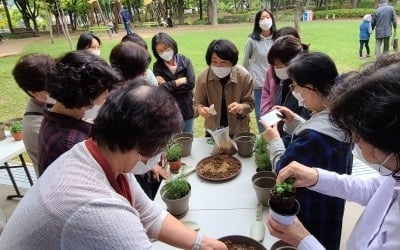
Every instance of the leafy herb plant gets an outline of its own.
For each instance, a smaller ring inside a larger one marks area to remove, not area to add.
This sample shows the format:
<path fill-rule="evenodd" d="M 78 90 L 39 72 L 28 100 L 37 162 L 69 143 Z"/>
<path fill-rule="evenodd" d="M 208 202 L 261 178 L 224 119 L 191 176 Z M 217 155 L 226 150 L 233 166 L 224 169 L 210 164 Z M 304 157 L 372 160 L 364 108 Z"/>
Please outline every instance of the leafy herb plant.
<path fill-rule="evenodd" d="M 259 171 L 271 171 L 272 169 L 271 160 L 270 162 L 269 154 L 267 150 L 267 142 L 262 135 L 256 137 L 254 145 L 255 161 L 256 166 Z"/>
<path fill-rule="evenodd" d="M 270 205 L 274 210 L 279 212 L 283 214 L 288 214 L 288 215 L 293 213 L 296 212 L 297 208 L 296 198 L 295 193 L 295 187 L 293 187 L 294 180 L 293 178 L 289 178 L 284 181 L 284 182 L 280 184 L 276 184 L 272 190 L 271 189 L 270 200 Z"/>
<path fill-rule="evenodd" d="M 182 146 L 180 143 L 174 143 L 170 145 L 169 145 L 166 151 L 166 156 L 168 161 L 171 162 L 177 161 L 181 158 Z"/>
<path fill-rule="evenodd" d="M 10 128 L 10 133 L 13 134 L 18 133 L 22 131 L 22 126 L 21 122 L 16 122 L 18 121 L 14 122 L 13 122 Z"/>
<path fill-rule="evenodd" d="M 164 197 L 168 199 L 173 200 L 181 198 L 188 194 L 191 188 L 184 175 L 179 175 L 173 178 L 172 178 L 165 184 L 164 189 L 165 190 Z"/>

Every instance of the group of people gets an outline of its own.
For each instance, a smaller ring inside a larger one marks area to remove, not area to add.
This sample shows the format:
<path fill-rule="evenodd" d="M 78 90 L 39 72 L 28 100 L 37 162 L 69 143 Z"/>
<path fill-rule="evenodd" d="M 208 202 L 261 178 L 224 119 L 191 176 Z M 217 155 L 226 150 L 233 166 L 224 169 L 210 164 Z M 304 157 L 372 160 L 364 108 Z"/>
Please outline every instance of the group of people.
<path fill-rule="evenodd" d="M 238 64 L 239 53 L 234 43 L 225 39 L 212 40 L 205 53 L 207 67 L 196 77 L 191 60 L 178 52 L 178 43 L 167 33 L 158 33 L 151 39 L 151 47 L 155 60 L 152 72 L 149 67 L 151 60 L 145 41 L 136 34 L 128 34 L 110 52 L 110 65 L 100 58 L 101 39 L 89 33 L 81 34 L 76 51 L 68 53 L 56 60 L 45 55 L 33 54 L 22 57 L 17 63 L 13 71 L 16 82 L 30 97 L 24 117 L 24 142 L 40 177 L 15 210 L 0 238 L 0 249 L 94 248 L 151 249 L 149 238 L 158 239 L 174 246 L 187 249 L 227 249 L 223 243 L 192 231 L 151 201 L 155 194 L 153 189 L 147 192 L 147 177 L 168 178 L 168 174 L 158 165 L 166 145 L 173 134 L 181 131 L 193 133 L 194 117 L 203 116 L 205 130 L 228 126 L 230 135 L 250 130 L 250 114 L 254 108 L 259 130 L 268 143 L 268 152 L 279 184 L 291 176 L 295 178 L 296 193 L 301 209 L 295 224 L 284 226 L 269 217 L 266 223 L 271 234 L 301 249 L 339 249 L 345 200 L 355 201 L 366 206 L 348 241 L 348 249 L 399 249 L 400 245 L 397 234 L 400 230 L 399 206 L 400 132 L 400 54 L 382 56 L 362 70 L 339 75 L 335 63 L 327 54 L 309 51 L 309 46 L 302 43 L 298 32 L 290 27 L 276 28 L 273 14 L 266 8 L 256 13 L 254 27 L 245 47 L 243 67 Z M 367 179 L 360 179 L 351 175 L 354 146 L 360 159 L 379 170 L 384 176 Z M 282 121 L 271 126 L 263 121 L 259 117 L 275 108 L 282 114 Z M 212 105 L 217 113 L 211 112 Z"/>

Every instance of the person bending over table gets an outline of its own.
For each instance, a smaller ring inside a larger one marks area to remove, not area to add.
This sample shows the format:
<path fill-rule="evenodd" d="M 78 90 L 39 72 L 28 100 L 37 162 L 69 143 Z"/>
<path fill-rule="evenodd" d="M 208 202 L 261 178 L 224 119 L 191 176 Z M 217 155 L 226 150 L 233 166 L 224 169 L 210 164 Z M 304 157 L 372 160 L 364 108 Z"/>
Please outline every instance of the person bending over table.
<path fill-rule="evenodd" d="M 294 185 L 298 187 L 306 187 L 313 191 L 359 203 L 365 207 L 348 239 L 346 249 L 400 249 L 400 194 L 400 143 L 400 54 L 394 54 L 389 56 L 378 58 L 378 61 L 358 73 L 351 73 L 333 93 L 331 97 L 331 120 L 340 128 L 347 132 L 347 136 L 356 144 L 355 148 L 364 162 L 377 170 L 382 175 L 368 179 L 347 175 L 342 175 L 319 168 L 312 168 L 293 161 L 280 171 L 276 183 L 281 183 L 290 176 L 295 178 Z M 309 249 L 318 250 L 324 248 L 305 228 L 298 219 L 292 226 L 285 226 L 278 223 L 270 217 L 266 220 L 270 234 L 296 246 L 300 250 Z"/>
<path fill-rule="evenodd" d="M 249 114 L 254 109 L 253 86 L 253 82 L 250 74 L 244 67 L 237 65 L 238 57 L 238 51 L 235 45 L 231 41 L 222 39 L 220 40 L 213 40 L 208 47 L 206 54 L 206 62 L 209 67 L 202 72 L 197 79 L 196 84 L 194 100 L 194 105 L 195 117 L 202 116 L 205 120 L 204 125 L 206 129 L 214 130 L 220 127 L 229 127 L 229 132 L 230 136 L 234 136 L 237 132 L 246 132 L 250 131 L 250 119 Z M 213 104 L 217 115 L 211 115 L 209 107 Z M 210 135 L 206 131 L 206 137 Z"/>
<path fill-rule="evenodd" d="M 224 243 L 204 236 L 188 228 L 147 197 L 137 182 L 132 173 L 136 168 L 149 170 L 166 146 L 172 135 L 181 130 L 183 119 L 174 98 L 161 88 L 147 84 L 144 79 L 138 79 L 111 92 L 95 120 L 91 133 L 91 138 L 77 144 L 51 164 L 46 171 L 20 202 L 6 226 L 0 239 L 0 249 L 153 249 L 149 238 L 157 239 L 179 248 L 190 249 L 210 249 L 223 250 L 227 249 Z"/>

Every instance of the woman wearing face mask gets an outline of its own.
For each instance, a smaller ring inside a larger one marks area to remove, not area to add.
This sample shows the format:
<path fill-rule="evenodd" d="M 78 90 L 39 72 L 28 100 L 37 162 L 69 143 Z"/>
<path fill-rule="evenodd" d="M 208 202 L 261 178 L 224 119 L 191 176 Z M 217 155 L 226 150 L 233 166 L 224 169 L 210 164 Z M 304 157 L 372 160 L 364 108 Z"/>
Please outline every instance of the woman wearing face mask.
<path fill-rule="evenodd" d="M 176 41 L 171 37 L 168 34 L 160 32 L 152 38 L 152 48 L 153 54 L 157 60 L 153 66 L 153 72 L 156 77 L 159 84 L 161 86 L 173 95 L 178 103 L 180 109 L 184 120 L 183 132 L 193 133 L 193 120 L 194 116 L 193 107 L 193 90 L 195 83 L 195 75 L 191 60 L 180 54 L 178 54 L 178 49 Z"/>
<path fill-rule="evenodd" d="M 249 113 L 254 109 L 253 88 L 252 79 L 248 71 L 241 66 L 237 65 L 238 57 L 238 51 L 235 45 L 227 40 L 222 39 L 212 41 L 209 46 L 206 53 L 206 61 L 209 67 L 203 71 L 197 79 L 194 102 L 195 116 L 199 115 L 205 119 L 205 128 L 214 130 L 220 127 L 229 127 L 229 135 L 233 137 L 235 133 L 250 131 L 250 123 Z M 209 106 L 213 105 L 217 114 L 211 114 Z"/>
<path fill-rule="evenodd" d="M 263 126 L 258 123 L 260 112 L 261 94 L 268 66 L 267 56 L 275 38 L 276 28 L 274 18 L 271 11 L 265 8 L 258 11 L 255 16 L 255 21 L 253 30 L 248 39 L 244 52 L 244 58 L 243 65 L 250 73 L 253 79 L 255 106 L 255 114 L 259 132 L 263 132 Z"/>
<path fill-rule="evenodd" d="M 280 136 L 276 126 L 270 127 L 264 123 L 266 129 L 263 135 L 269 143 L 269 152 L 274 172 L 279 173 L 283 167 L 293 161 L 312 166 L 318 167 L 341 174 L 350 174 L 352 165 L 352 144 L 345 140 L 345 133 L 333 126 L 329 119 L 328 98 L 332 87 L 337 84 L 335 80 L 338 74 L 335 64 L 330 57 L 325 54 L 317 52 L 301 54 L 292 61 L 288 69 L 288 75 L 293 82 L 290 86 L 290 90 L 300 105 L 313 112 L 309 120 L 305 120 L 286 107 L 280 106 L 275 107 L 285 116 L 285 131 L 292 136 L 292 142 L 286 149 Z M 296 191 L 296 196 L 302 209 L 298 215 L 299 219 L 304 225 L 321 243 L 327 249 L 338 250 L 340 246 L 341 232 L 344 209 L 344 200 L 328 196 L 299 187 Z"/>
<path fill-rule="evenodd" d="M 77 46 L 77 50 L 85 50 L 95 55 L 100 56 L 101 42 L 100 38 L 96 36 L 91 33 L 87 32 L 81 34 L 78 40 Z"/>
<path fill-rule="evenodd" d="M 6 225 L 0 240 L 0 249 L 153 249 L 150 239 L 157 239 L 180 249 L 196 249 L 227 250 L 224 243 L 207 237 L 187 227 L 147 197 L 130 172 L 144 167 L 165 148 L 172 135 L 180 130 L 182 123 L 182 118 L 174 98 L 161 88 L 149 85 L 141 78 L 129 83 L 112 92 L 100 110 L 92 129 L 91 138 L 77 144 L 53 163 L 23 198 Z"/>
<path fill-rule="evenodd" d="M 399 192 L 400 180 L 400 142 L 400 58 L 399 53 L 385 57 L 380 57 L 376 63 L 368 65 L 365 69 L 358 73 L 352 73 L 344 80 L 344 84 L 338 86 L 331 96 L 331 118 L 336 126 L 346 131 L 347 137 L 352 140 L 361 151 L 362 155 L 366 162 L 374 167 L 377 166 L 383 176 L 379 176 L 367 179 L 346 175 L 342 175 L 321 169 L 322 165 L 311 165 L 305 166 L 297 162 L 292 162 L 280 171 L 276 182 L 280 183 L 290 176 L 295 178 L 294 186 L 304 187 L 317 192 L 359 203 L 365 207 L 355 226 L 348 240 L 346 249 L 400 249 L 400 240 L 398 236 L 400 232 L 400 196 Z M 323 248 L 298 220 L 291 226 L 282 226 L 268 217 L 267 223 L 271 234 L 295 246 L 299 249 L 313 249 L 318 250 Z M 327 229 L 326 225 L 323 230 Z"/>
<path fill-rule="evenodd" d="M 271 48 L 268 54 L 268 60 L 269 64 L 273 66 L 273 71 L 277 77 L 280 81 L 279 86 L 275 98 L 275 103 L 272 105 L 277 105 L 284 106 L 291 110 L 305 119 L 309 119 L 310 112 L 299 104 L 299 103 L 290 90 L 289 86 L 292 82 L 288 75 L 287 70 L 290 64 L 291 60 L 295 58 L 298 54 L 303 53 L 308 51 L 308 45 L 302 44 L 299 39 L 291 35 L 288 35 L 277 38 Z M 278 126 L 278 130 L 280 133 L 283 141 L 286 146 L 290 145 L 291 140 L 291 136 L 283 131 L 283 124 L 279 122 Z"/>
<path fill-rule="evenodd" d="M 40 129 L 38 143 L 39 153 L 38 163 L 40 176 L 50 164 L 62 154 L 77 143 L 82 141 L 88 137 L 92 124 L 82 120 L 86 111 L 92 108 L 96 105 L 101 105 L 104 101 L 105 97 L 110 90 L 118 86 L 119 79 L 115 71 L 101 58 L 85 51 L 80 50 L 68 53 L 59 59 L 55 66 L 55 71 L 53 76 L 47 81 L 47 91 L 56 101 L 52 108 L 44 113 L 44 118 Z"/>
<path fill-rule="evenodd" d="M 12 72 L 14 78 L 18 85 L 30 98 L 26 107 L 22 123 L 23 133 L 23 141 L 28 154 L 31 160 L 37 176 L 39 176 L 38 161 L 38 139 L 40 127 L 43 119 L 45 110 L 54 103 L 49 97 L 48 93 L 45 89 L 46 83 L 53 72 L 53 69 L 55 65 L 55 60 L 47 55 L 37 54 L 35 53 L 26 55 L 20 58 L 16 64 Z"/>

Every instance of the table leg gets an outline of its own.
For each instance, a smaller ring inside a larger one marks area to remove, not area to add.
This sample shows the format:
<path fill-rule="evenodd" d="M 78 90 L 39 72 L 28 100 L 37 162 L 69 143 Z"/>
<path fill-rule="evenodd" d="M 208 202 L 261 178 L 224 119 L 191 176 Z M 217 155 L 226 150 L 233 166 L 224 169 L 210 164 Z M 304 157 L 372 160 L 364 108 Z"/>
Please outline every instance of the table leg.
<path fill-rule="evenodd" d="M 16 183 L 10 168 L 7 162 L 4 163 L 4 168 L 6 169 L 11 180 L 15 190 L 17 194 L 18 195 L 11 195 L 7 196 L 8 201 L 9 200 L 15 198 L 22 198 L 23 196 L 20 192 L 18 187 Z"/>
<path fill-rule="evenodd" d="M 24 169 L 27 177 L 29 181 L 31 186 L 33 186 L 33 182 L 31 176 L 29 172 L 26 164 L 22 154 L 21 155 L 20 153 L 19 158 Z"/>

